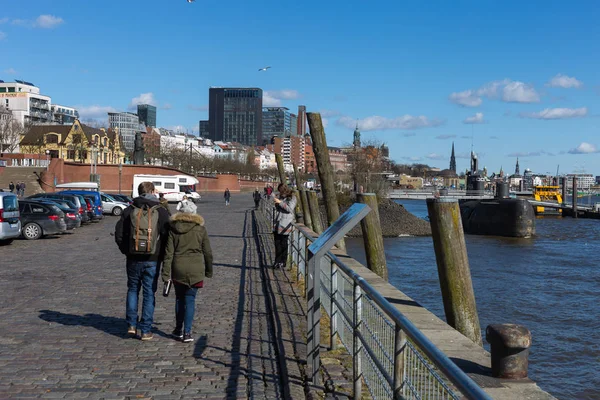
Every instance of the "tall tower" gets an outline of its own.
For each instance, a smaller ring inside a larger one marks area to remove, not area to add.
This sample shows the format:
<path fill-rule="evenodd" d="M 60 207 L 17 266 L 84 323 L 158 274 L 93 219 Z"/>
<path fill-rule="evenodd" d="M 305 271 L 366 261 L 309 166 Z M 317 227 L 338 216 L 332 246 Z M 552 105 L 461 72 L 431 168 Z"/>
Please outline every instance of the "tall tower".
<path fill-rule="evenodd" d="M 358 127 L 358 123 L 357 121 L 356 127 L 354 131 L 353 142 L 353 146 L 355 147 L 359 147 L 361 146 L 360 131 Z"/>
<path fill-rule="evenodd" d="M 515 169 L 515 175 L 520 175 L 520 170 L 518 157 L 517 159 Z"/>
<path fill-rule="evenodd" d="M 454 142 L 452 144 L 452 149 L 451 153 L 450 164 L 449 169 L 455 173 L 456 173 L 457 170 L 456 165 L 455 153 Z"/>

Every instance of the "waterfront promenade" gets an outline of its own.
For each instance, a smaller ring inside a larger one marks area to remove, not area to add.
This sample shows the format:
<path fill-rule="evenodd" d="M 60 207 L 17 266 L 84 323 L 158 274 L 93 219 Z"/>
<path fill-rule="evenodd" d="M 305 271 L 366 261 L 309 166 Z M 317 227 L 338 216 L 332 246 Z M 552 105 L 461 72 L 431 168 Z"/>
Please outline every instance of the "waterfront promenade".
<path fill-rule="evenodd" d="M 207 195 L 198 206 L 198 212 L 205 218 L 215 260 L 214 275 L 199 292 L 193 333 L 196 341 L 187 345 L 168 337 L 174 326 L 174 297 L 161 297 L 162 282 L 157 293 L 153 341 L 144 342 L 127 337 L 124 318 L 126 287 L 125 258 L 118 252 L 112 235 L 116 218 L 108 217 L 100 223 L 81 228 L 75 234 L 35 241 L 17 240 L 11 246 L 1 247 L 0 314 L 0 398 L 174 399 L 213 398 L 299 399 L 313 396 L 313 389 L 304 385 L 305 335 L 305 315 L 301 299 L 293 288 L 287 271 L 274 271 L 260 266 L 270 264 L 273 250 L 268 230 L 257 228 L 253 221 L 251 194 L 233 194 L 231 207 L 225 207 L 221 195 Z"/>

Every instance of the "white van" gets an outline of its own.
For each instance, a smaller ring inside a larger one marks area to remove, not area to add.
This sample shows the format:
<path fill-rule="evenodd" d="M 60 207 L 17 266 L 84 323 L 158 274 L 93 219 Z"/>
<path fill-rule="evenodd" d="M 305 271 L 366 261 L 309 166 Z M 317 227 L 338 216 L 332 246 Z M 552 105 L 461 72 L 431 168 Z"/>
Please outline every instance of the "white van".
<path fill-rule="evenodd" d="M 14 239 L 19 237 L 21 233 L 21 225 L 18 200 L 17 196 L 15 194 L 7 192 L 0 192 L 0 244 L 10 244 Z"/>
<path fill-rule="evenodd" d="M 148 181 L 153 183 L 157 191 L 163 194 L 166 200 L 170 202 L 180 202 L 186 194 L 188 198 L 195 202 L 199 201 L 201 197 L 196 191 L 195 187 L 199 182 L 195 177 L 184 175 L 150 175 L 136 174 L 133 178 L 133 187 L 132 194 L 134 198 L 139 196 L 138 189 L 140 183 Z"/>

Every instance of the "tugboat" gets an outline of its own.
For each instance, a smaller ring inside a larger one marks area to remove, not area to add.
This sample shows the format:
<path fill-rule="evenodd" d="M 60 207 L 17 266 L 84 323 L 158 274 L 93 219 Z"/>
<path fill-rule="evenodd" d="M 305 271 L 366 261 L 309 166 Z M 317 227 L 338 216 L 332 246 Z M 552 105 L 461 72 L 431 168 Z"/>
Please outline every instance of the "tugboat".
<path fill-rule="evenodd" d="M 509 197 L 508 183 L 504 182 L 497 183 L 495 197 L 491 199 L 482 199 L 484 192 L 485 179 L 478 171 L 478 160 L 476 155 L 472 150 L 471 155 L 471 169 L 467 174 L 467 186 L 466 195 L 475 197 L 471 199 L 463 199 L 459 202 L 464 232 L 468 234 L 528 238 L 535 234 L 535 215 L 533 207 L 526 199 L 514 199 Z"/>

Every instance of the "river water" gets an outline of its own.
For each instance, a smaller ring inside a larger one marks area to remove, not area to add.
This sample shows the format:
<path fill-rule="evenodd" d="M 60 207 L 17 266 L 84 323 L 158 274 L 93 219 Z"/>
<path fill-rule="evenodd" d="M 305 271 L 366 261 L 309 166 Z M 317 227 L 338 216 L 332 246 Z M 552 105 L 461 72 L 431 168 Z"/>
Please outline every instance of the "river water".
<path fill-rule="evenodd" d="M 544 217 L 536 221 L 536 236 L 529 239 L 504 238 L 467 235 L 466 242 L 481 327 L 484 337 L 486 325 L 496 323 L 515 323 L 525 325 L 532 333 L 533 342 L 530 352 L 529 376 L 542 388 L 560 399 L 600 399 L 600 220 Z M 401 237 L 385 239 L 384 243 L 388 265 L 390 283 L 445 320 L 434 251 L 431 237 Z M 427 214 L 426 202 L 415 200 L 397 201 L 415 215 L 425 218 Z M 362 239 L 347 239 L 348 254 L 364 263 L 365 258 Z"/>

